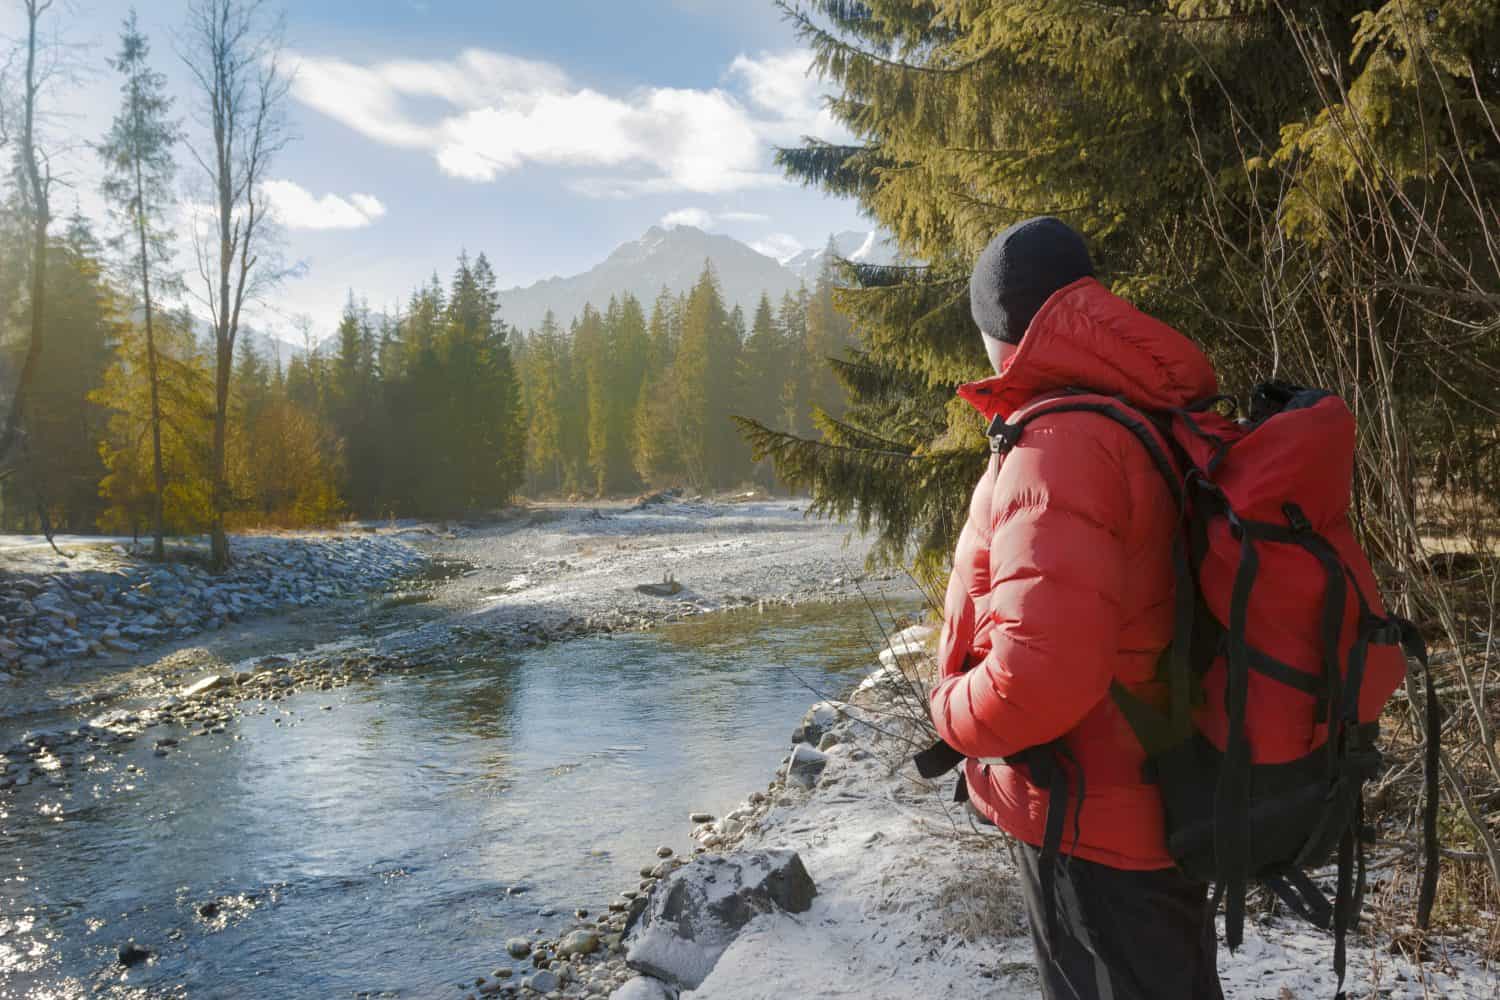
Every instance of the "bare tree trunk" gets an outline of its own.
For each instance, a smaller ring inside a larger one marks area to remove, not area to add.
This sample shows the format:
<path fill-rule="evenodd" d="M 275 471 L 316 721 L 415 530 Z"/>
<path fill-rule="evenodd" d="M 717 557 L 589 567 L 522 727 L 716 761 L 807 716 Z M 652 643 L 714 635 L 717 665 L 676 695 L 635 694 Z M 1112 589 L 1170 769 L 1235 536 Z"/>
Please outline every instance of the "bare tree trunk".
<path fill-rule="evenodd" d="M 30 283 L 30 331 L 27 349 L 4 429 L 0 434 L 0 460 L 4 460 L 20 439 L 29 387 L 40 359 L 43 340 L 42 334 L 45 311 L 47 233 L 50 220 L 48 194 L 50 175 L 44 176 L 36 146 L 35 123 L 37 100 L 40 84 L 37 62 L 37 26 L 41 17 L 52 5 L 52 0 L 24 0 L 28 25 L 23 114 L 19 151 L 20 164 L 31 202 L 32 220 L 32 245 Z"/>
<path fill-rule="evenodd" d="M 135 165 L 137 218 L 137 230 L 140 248 L 150 402 L 150 417 L 153 452 L 153 468 L 154 486 L 152 515 L 153 557 L 158 562 L 165 560 L 164 536 L 164 500 L 165 478 L 162 454 L 158 364 L 154 338 L 154 322 L 150 275 L 150 263 L 144 207 L 144 188 L 140 161 L 137 157 Z"/>
<path fill-rule="evenodd" d="M 210 528 L 213 564 L 220 569 L 230 564 L 231 554 L 224 523 L 231 496 L 227 476 L 227 431 L 231 372 L 242 307 L 280 276 L 261 264 L 259 255 L 266 240 L 260 188 L 270 161 L 286 142 L 280 114 L 290 82 L 277 63 L 281 46 L 280 23 L 265 26 L 261 20 L 266 0 L 195 0 L 188 9 L 195 50 L 186 61 L 205 97 L 212 136 L 212 150 L 192 151 L 213 185 L 215 234 L 212 239 L 198 245 L 200 272 L 205 283 L 205 298 L 213 313 L 215 341 L 215 405 L 212 450 L 212 508 Z"/>

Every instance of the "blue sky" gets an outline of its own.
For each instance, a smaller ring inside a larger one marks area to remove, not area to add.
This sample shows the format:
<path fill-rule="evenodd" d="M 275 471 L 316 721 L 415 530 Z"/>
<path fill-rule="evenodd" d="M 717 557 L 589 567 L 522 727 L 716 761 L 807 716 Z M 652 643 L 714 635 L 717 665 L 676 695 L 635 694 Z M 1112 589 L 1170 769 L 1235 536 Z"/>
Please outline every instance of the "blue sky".
<path fill-rule="evenodd" d="M 665 220 L 692 222 L 783 253 L 822 242 L 831 231 L 868 227 L 851 205 L 785 181 L 770 162 L 771 147 L 807 133 L 841 137 L 819 106 L 820 82 L 807 77 L 808 56 L 769 0 L 555 0 L 543 4 L 496 0 L 305 0 L 287 5 L 287 60 L 298 72 L 287 112 L 296 139 L 270 170 L 287 259 L 304 264 L 303 274 L 270 294 L 257 324 L 284 332 L 298 313 L 310 314 L 321 331 L 331 326 L 349 287 L 376 307 L 393 304 L 435 269 L 446 278 L 460 249 L 487 252 L 504 286 L 585 270 L 618 244 Z M 117 103 L 117 83 L 105 66 L 129 0 L 60 0 L 51 24 L 71 48 L 77 79 L 54 84 L 48 134 L 72 188 L 58 193 L 56 210 L 98 214 L 97 169 L 83 144 L 102 134 Z M 145 0 L 137 4 L 157 64 L 169 77 L 192 132 L 187 79 L 174 48 L 187 0 Z M 20 25 L 14 4 L 5 4 L 0 31 L 14 38 Z M 196 172 L 183 153 L 185 181 Z"/>

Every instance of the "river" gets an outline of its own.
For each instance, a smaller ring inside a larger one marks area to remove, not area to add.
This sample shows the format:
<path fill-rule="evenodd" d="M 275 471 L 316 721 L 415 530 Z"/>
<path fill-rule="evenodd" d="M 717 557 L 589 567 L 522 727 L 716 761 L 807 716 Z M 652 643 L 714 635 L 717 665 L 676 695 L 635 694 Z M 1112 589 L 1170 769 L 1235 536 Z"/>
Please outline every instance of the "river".
<path fill-rule="evenodd" d="M 686 851 L 692 810 L 721 813 L 767 782 L 787 748 L 787 733 L 818 694 L 839 695 L 869 666 L 881 629 L 859 602 L 715 613 L 651 631 L 576 639 L 486 661 L 443 664 L 254 706 L 223 733 L 195 739 L 159 759 L 147 739 L 78 767 L 70 787 L 0 803 L 0 998 L 109 997 L 458 997 L 461 982 L 503 964 L 506 937 L 561 927 L 579 906 L 596 912 L 667 844 Z M 126 970 L 117 961 L 117 948 L 131 939 L 157 953 L 153 962 Z"/>

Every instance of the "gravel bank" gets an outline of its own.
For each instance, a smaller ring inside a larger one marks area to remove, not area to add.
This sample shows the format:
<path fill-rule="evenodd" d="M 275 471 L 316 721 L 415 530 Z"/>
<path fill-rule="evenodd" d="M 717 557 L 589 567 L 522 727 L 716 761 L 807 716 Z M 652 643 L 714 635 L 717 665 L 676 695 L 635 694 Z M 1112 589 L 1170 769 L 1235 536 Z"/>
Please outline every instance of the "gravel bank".
<path fill-rule="evenodd" d="M 426 560 L 414 549 L 393 539 L 377 537 L 262 536 L 235 539 L 236 562 L 225 574 L 208 573 L 192 549 L 161 565 L 137 558 L 120 545 L 92 547 L 51 567 L 41 566 L 34 552 L 0 558 L 0 685 L 29 674 L 96 658 L 131 657 L 168 642 L 219 630 L 227 623 L 325 602 L 380 587 L 393 579 L 419 570 Z"/>

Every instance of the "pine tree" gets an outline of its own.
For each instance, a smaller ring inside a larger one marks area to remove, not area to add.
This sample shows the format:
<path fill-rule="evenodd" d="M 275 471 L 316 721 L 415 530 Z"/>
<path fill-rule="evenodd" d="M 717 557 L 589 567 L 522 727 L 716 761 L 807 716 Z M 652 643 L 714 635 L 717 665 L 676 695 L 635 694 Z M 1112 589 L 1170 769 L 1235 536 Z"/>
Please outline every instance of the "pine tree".
<path fill-rule="evenodd" d="M 1334 51 L 1348 54 L 1357 27 L 1349 4 L 1327 2 L 1290 8 L 1249 0 L 1219 3 L 974 0 L 817 0 L 780 4 L 813 49 L 815 66 L 839 88 L 830 110 L 857 138 L 850 146 L 813 142 L 777 154 L 790 176 L 857 201 L 921 267 L 853 267 L 833 298 L 859 331 L 858 354 L 836 369 L 854 404 L 842 419 L 820 418 L 821 440 L 779 434 L 764 425 L 749 430 L 759 453 L 774 458 L 782 477 L 813 489 L 817 509 L 878 527 L 885 555 L 915 554 L 930 569 L 947 559 L 984 444 L 978 417 L 950 397 L 954 385 L 987 372 L 966 300 L 969 268 L 986 242 L 1007 225 L 1032 215 L 1056 215 L 1086 233 L 1105 281 L 1167 321 L 1189 326 L 1190 309 L 1220 277 L 1219 237 L 1206 226 L 1185 225 L 1184 215 L 1239 183 L 1237 220 L 1255 217 L 1245 167 L 1275 154 L 1283 125 L 1302 121 L 1319 102 L 1287 18 L 1321 18 Z M 809 313 L 809 337 L 824 319 L 816 304 Z"/>
<path fill-rule="evenodd" d="M 119 230 L 113 243 L 126 259 L 127 280 L 140 297 L 143 316 L 145 355 L 142 371 L 149 385 L 152 452 L 152 519 L 153 558 L 164 560 L 164 497 L 166 484 L 161 442 L 160 373 L 155 343 L 158 296 L 176 292 L 181 280 L 171 267 L 170 235 L 166 215 L 174 203 L 175 147 L 180 133 L 171 116 L 172 99 L 167 94 L 165 76 L 149 67 L 149 44 L 138 28 L 136 13 L 132 8 L 122 31 L 120 51 L 110 65 L 124 77 L 122 105 L 98 151 L 107 169 L 102 188 Z"/>
<path fill-rule="evenodd" d="M 792 429 L 783 425 L 782 395 L 790 370 L 790 354 L 784 335 L 776 322 L 768 296 L 763 294 L 757 306 L 753 323 L 742 354 L 740 379 L 743 390 L 744 407 L 741 415 L 763 426 L 780 430 Z M 768 487 L 775 483 L 774 470 L 769 462 L 761 462 L 754 470 L 755 480 Z"/>
<path fill-rule="evenodd" d="M 738 378 L 740 342 L 730 314 L 726 312 L 712 267 L 708 265 L 688 296 L 682 312 L 682 338 L 667 380 L 671 388 L 666 427 L 688 481 L 701 488 L 723 488 L 735 484 L 748 468 L 746 451 L 731 418 L 741 407 Z"/>

